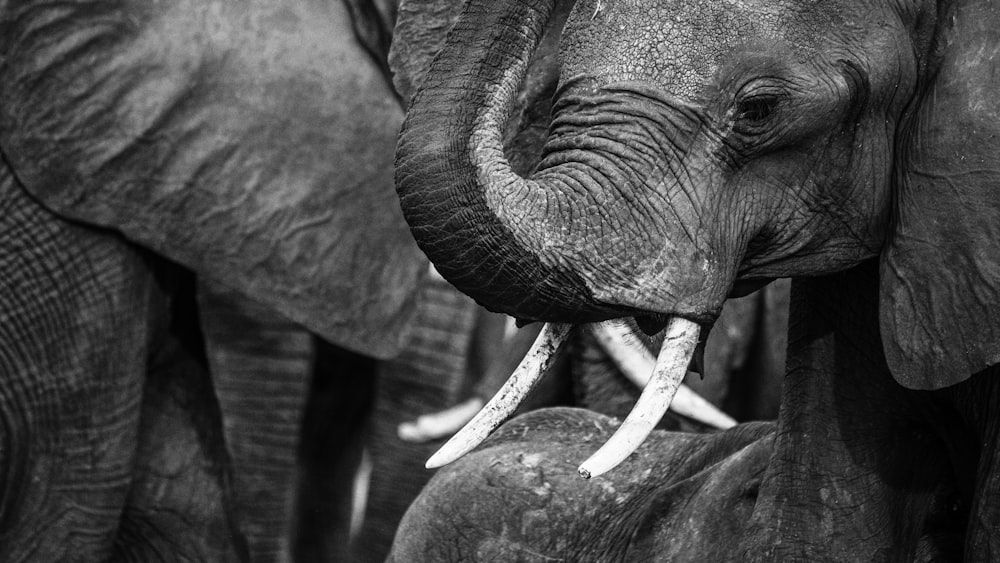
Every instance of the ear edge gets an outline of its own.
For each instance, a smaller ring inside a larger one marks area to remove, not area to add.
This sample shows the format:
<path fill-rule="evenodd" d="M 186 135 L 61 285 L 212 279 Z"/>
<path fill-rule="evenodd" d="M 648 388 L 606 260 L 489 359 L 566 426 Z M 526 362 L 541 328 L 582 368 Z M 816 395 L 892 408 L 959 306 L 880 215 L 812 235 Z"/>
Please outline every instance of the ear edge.
<path fill-rule="evenodd" d="M 1000 90 L 1000 73 L 995 62 L 1000 59 L 995 30 L 1000 28 L 1000 9 L 987 0 L 961 0 L 941 14 L 936 35 L 930 43 L 935 60 L 926 75 L 933 81 L 926 90 L 908 128 L 907 143 L 897 154 L 903 164 L 897 179 L 895 228 L 882 254 L 880 269 L 880 321 L 885 354 L 895 380 L 911 389 L 938 389 L 964 381 L 972 375 L 1000 362 L 1000 143 L 1000 99 L 994 93 Z"/>

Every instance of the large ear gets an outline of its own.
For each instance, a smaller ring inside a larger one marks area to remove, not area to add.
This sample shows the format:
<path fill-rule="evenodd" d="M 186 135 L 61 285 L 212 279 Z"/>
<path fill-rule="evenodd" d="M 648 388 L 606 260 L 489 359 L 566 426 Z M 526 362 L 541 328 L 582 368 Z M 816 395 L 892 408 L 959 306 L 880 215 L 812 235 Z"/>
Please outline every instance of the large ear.
<path fill-rule="evenodd" d="M 401 0 L 398 7 L 395 27 L 388 59 L 395 87 L 407 105 L 412 95 L 416 92 L 434 57 L 443 46 L 448 32 L 461 12 L 466 0 Z"/>
<path fill-rule="evenodd" d="M 889 365 L 897 381 L 912 389 L 935 389 L 954 384 L 1000 361 L 1000 95 L 1000 6 L 988 0 L 963 0 L 939 13 L 939 27 L 929 65 L 929 84 L 909 130 L 909 144 L 901 151 L 902 167 L 898 183 L 896 227 L 881 262 L 880 314 L 884 346 Z"/>
<path fill-rule="evenodd" d="M 362 47 L 369 53 L 388 81 L 392 81 L 391 73 L 388 63 L 389 52 L 398 8 L 396 2 L 389 0 L 343 0 L 349 11 L 355 35 Z"/>
<path fill-rule="evenodd" d="M 405 226 L 393 186 L 394 145 L 403 114 L 388 82 L 357 41 L 343 1 L 251 0 L 235 4 L 221 0 L 119 0 L 55 4 L 32 0 L 5 2 L 0 22 L 0 148 L 28 192 L 65 217 L 112 228 L 218 282 L 250 295 L 339 345 L 380 357 L 393 355 L 403 344 L 418 284 L 428 267 Z"/>

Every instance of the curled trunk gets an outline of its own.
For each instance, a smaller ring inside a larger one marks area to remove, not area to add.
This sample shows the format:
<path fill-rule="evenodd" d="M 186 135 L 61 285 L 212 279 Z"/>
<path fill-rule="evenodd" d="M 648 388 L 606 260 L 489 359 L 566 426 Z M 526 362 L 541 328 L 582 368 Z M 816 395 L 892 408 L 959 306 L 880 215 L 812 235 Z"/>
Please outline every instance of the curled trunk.
<path fill-rule="evenodd" d="M 414 97 L 397 148 L 396 183 L 405 216 L 419 245 L 446 279 L 490 309 L 525 319 L 555 322 L 590 322 L 625 316 L 678 315 L 700 322 L 709 320 L 721 306 L 729 278 L 715 275 L 720 265 L 702 231 L 688 227 L 701 224 L 689 188 L 689 171 L 679 180 L 676 149 L 697 132 L 698 119 L 654 89 L 631 83 L 607 84 L 581 73 L 563 77 L 554 97 L 552 122 L 539 167 L 528 179 L 517 174 L 504 154 L 503 135 L 523 77 L 556 3 L 527 1 L 493 2 L 470 1 Z M 581 25 L 579 14 L 570 14 L 566 32 Z M 644 197 L 651 192 L 663 197 Z"/>
<path fill-rule="evenodd" d="M 403 129 L 397 153 L 397 187 L 405 215 L 418 242 L 445 278 L 492 310 L 504 311 L 526 319 L 565 320 L 596 319 L 616 316 L 616 308 L 598 304 L 583 279 L 571 265 L 560 264 L 554 253 L 539 252 L 539 245 L 557 249 L 573 243 L 548 227 L 552 205 L 559 205 L 559 191 L 516 175 L 503 155 L 502 132 L 532 52 L 554 7 L 553 1 L 504 3 L 472 2 L 454 28 L 447 45 L 432 66 Z M 469 49 L 448 48 L 453 45 L 504 45 L 510 48 L 491 50 L 488 57 Z"/>

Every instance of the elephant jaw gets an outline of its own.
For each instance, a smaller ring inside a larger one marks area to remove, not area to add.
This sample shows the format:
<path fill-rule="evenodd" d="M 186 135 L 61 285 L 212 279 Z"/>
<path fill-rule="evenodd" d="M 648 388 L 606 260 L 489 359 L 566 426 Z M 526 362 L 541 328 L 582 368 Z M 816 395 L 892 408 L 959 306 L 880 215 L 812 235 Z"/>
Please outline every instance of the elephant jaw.
<path fill-rule="evenodd" d="M 585 479 L 599 476 L 613 469 L 635 451 L 650 433 L 669 407 L 685 375 L 699 338 L 700 328 L 697 323 L 674 316 L 667 325 L 664 340 L 651 375 L 635 406 L 616 432 L 599 450 L 579 466 L 578 471 Z M 547 323 L 521 363 L 505 384 L 478 414 L 431 457 L 425 465 L 429 468 L 437 468 L 456 460 L 476 447 L 515 411 L 554 360 L 557 351 L 569 334 L 571 324 Z"/>

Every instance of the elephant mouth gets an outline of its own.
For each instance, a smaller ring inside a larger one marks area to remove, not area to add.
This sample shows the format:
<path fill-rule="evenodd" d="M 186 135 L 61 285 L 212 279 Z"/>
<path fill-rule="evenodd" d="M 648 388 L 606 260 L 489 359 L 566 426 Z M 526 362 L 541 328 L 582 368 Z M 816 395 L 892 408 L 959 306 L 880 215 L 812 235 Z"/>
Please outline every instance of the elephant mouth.
<path fill-rule="evenodd" d="M 749 278 L 747 279 L 737 279 L 733 284 L 727 298 L 737 298 L 746 296 L 759 290 L 775 280 L 777 278 Z"/>
<path fill-rule="evenodd" d="M 680 317 L 671 317 L 665 323 L 664 338 L 651 375 L 634 407 L 618 429 L 602 447 L 579 466 L 578 473 L 585 479 L 599 476 L 613 469 L 638 449 L 665 413 L 681 385 L 699 340 L 701 329 L 697 323 Z M 559 349 L 566 340 L 573 325 L 562 323 L 546 323 L 523 360 L 504 385 L 470 422 L 458 432 L 427 461 L 426 468 L 436 468 L 455 461 L 478 446 L 515 411 L 554 360 Z"/>

